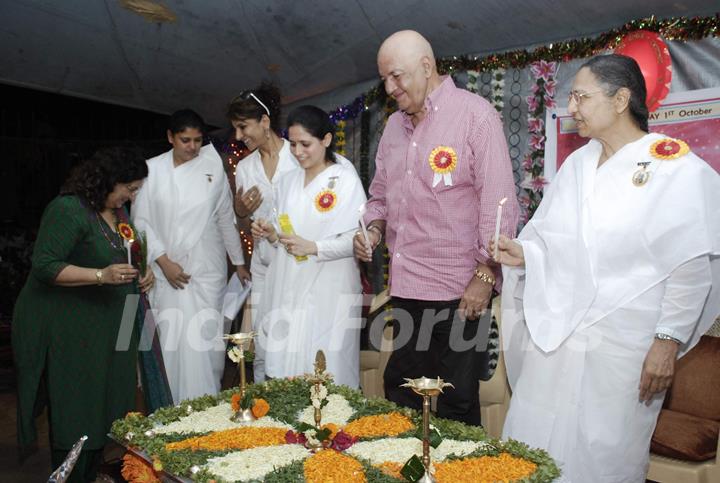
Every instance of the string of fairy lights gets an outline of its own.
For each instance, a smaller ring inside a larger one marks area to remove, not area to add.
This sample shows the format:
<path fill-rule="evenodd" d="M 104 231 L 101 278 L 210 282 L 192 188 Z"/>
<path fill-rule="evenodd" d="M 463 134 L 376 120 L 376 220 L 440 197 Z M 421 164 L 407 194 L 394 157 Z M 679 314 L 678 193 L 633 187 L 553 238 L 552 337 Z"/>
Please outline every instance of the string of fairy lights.
<path fill-rule="evenodd" d="M 223 150 L 227 157 L 227 161 L 231 178 L 231 185 L 234 191 L 237 189 L 234 185 L 236 172 L 238 163 L 247 156 L 250 152 L 242 142 L 235 140 L 233 136 L 225 145 Z M 243 250 L 249 259 L 252 255 L 254 247 L 252 235 L 241 228 L 239 232 Z"/>

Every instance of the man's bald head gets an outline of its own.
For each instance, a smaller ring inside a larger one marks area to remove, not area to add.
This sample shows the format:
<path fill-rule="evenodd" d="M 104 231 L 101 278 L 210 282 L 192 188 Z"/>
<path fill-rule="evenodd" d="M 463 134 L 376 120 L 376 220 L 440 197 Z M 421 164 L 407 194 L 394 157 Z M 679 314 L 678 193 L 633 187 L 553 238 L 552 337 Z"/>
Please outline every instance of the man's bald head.
<path fill-rule="evenodd" d="M 378 52 L 378 61 L 383 57 L 401 57 L 412 63 L 419 62 L 422 58 L 427 58 L 434 67 L 435 65 L 435 57 L 431 45 L 422 35 L 415 31 L 409 30 L 404 30 L 395 33 L 388 37 L 382 44 Z"/>
<path fill-rule="evenodd" d="M 415 117 L 416 122 L 422 119 L 425 99 L 441 82 L 436 66 L 435 58 L 430 43 L 421 35 L 417 31 L 405 30 L 394 33 L 383 42 L 378 52 L 377 60 L 380 77 L 384 84 L 386 92 L 396 100 L 400 109 L 406 113 Z"/>

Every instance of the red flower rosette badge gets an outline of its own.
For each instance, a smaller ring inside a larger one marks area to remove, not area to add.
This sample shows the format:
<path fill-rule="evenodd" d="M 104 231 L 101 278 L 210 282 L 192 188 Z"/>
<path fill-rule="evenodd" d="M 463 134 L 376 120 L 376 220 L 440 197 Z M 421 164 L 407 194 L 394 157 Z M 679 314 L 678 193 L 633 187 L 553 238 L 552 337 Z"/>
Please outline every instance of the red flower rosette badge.
<path fill-rule="evenodd" d="M 335 192 L 329 189 L 325 189 L 318 194 L 315 199 L 315 206 L 317 210 L 321 212 L 325 212 L 329 211 L 334 208 L 337 202 L 337 196 Z"/>
<path fill-rule="evenodd" d="M 457 165 L 457 155 L 454 149 L 447 146 L 438 146 L 430 152 L 429 163 L 431 168 L 435 174 L 434 174 L 432 186 L 436 187 L 443 179 L 445 186 L 452 186 L 452 179 L 451 174 L 455 169 Z"/>
<path fill-rule="evenodd" d="M 650 148 L 650 154 L 657 159 L 666 160 L 672 160 L 683 156 L 690 151 L 688 144 L 683 141 L 670 138 L 664 138 L 652 144 Z"/>
<path fill-rule="evenodd" d="M 129 224 L 125 223 L 119 223 L 117 227 L 118 231 L 122 238 L 130 242 L 134 241 L 136 239 L 135 234 L 133 228 Z"/>

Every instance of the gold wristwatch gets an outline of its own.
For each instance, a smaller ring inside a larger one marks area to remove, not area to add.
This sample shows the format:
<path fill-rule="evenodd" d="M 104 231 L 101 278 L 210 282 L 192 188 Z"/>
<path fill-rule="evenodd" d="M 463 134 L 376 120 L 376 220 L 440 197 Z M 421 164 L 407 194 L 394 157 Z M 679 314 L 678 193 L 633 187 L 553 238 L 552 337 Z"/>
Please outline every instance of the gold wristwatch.
<path fill-rule="evenodd" d="M 98 285 L 100 286 L 103 285 L 103 273 L 102 269 L 97 269 L 95 273 L 96 280 Z"/>
<path fill-rule="evenodd" d="M 488 283 L 493 286 L 494 286 L 496 282 L 495 278 L 478 269 L 475 269 L 475 276 L 482 281 Z"/>

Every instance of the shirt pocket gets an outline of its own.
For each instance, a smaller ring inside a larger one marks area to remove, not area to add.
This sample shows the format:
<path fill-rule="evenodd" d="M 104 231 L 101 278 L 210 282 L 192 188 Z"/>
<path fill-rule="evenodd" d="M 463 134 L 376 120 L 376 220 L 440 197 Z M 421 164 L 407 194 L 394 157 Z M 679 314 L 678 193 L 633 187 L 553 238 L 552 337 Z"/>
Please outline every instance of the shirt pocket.
<path fill-rule="evenodd" d="M 471 159 L 467 158 L 471 152 L 466 146 L 464 142 L 439 138 L 425 144 L 420 159 L 421 167 L 419 171 L 422 182 L 435 192 L 441 192 L 461 185 L 472 184 L 470 165 Z M 439 178 L 438 184 L 433 185 Z"/>

